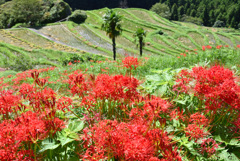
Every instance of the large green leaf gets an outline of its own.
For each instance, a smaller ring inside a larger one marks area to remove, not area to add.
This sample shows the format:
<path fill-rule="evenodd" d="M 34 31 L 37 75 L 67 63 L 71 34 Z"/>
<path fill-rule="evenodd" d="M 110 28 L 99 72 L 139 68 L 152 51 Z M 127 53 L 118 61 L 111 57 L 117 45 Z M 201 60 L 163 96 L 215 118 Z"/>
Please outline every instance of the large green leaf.
<path fill-rule="evenodd" d="M 69 135 L 71 134 L 67 134 L 65 131 L 65 129 L 62 131 L 57 133 L 57 140 L 59 140 L 62 146 L 63 146 L 75 140 L 75 139 L 68 136 Z"/>
<path fill-rule="evenodd" d="M 39 150 L 40 153 L 45 151 L 48 150 L 53 150 L 59 147 L 61 145 L 58 143 L 56 143 L 56 141 L 49 138 L 46 139 L 42 141 L 42 145 L 40 151 Z"/>
<path fill-rule="evenodd" d="M 84 127 L 84 122 L 83 121 L 75 120 L 70 120 L 69 122 L 68 129 L 73 132 L 77 132 L 81 131 Z"/>

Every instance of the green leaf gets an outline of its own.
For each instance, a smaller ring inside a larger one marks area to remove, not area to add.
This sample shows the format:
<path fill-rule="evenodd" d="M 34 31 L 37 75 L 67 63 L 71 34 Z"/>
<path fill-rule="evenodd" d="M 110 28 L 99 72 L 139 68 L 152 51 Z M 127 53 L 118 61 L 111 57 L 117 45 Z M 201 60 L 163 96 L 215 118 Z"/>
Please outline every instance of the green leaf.
<path fill-rule="evenodd" d="M 228 144 L 233 146 L 240 147 L 240 143 L 238 139 L 234 138 L 232 139 L 231 140 Z"/>
<path fill-rule="evenodd" d="M 180 123 L 179 120 L 177 120 L 173 119 L 173 127 L 177 127 L 175 128 L 180 127 Z"/>
<path fill-rule="evenodd" d="M 65 138 L 61 138 L 60 141 L 61 145 L 63 146 L 75 140 L 67 137 L 63 137 Z"/>
<path fill-rule="evenodd" d="M 227 150 L 223 150 L 222 152 L 218 154 L 218 160 L 219 160 L 223 161 L 221 160 L 226 161 L 239 161 L 239 160 L 236 156 L 235 154 L 227 152 L 229 151 Z"/>
<path fill-rule="evenodd" d="M 68 129 L 73 132 L 77 132 L 81 131 L 84 127 L 84 121 L 74 120 L 70 120 L 69 122 Z"/>
<path fill-rule="evenodd" d="M 48 138 L 42 141 L 42 145 L 40 151 L 39 150 L 40 153 L 43 152 L 47 150 L 53 150 L 59 147 L 60 145 L 58 142 L 57 144 L 55 140 L 50 140 L 50 138 Z"/>
<path fill-rule="evenodd" d="M 57 140 L 59 140 L 62 146 L 63 146 L 75 140 L 76 139 L 68 137 L 68 133 L 67 135 L 66 133 L 63 129 L 63 131 L 57 133 Z M 71 135 L 70 133 L 69 135 Z"/>

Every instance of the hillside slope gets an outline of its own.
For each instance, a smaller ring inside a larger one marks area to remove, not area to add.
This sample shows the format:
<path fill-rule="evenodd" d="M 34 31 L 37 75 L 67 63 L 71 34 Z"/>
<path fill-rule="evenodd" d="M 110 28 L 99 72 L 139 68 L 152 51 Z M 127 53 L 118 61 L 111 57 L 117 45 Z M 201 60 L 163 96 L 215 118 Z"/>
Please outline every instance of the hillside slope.
<path fill-rule="evenodd" d="M 235 46 L 240 44 L 240 34 L 235 30 L 223 28 L 214 28 L 199 26 L 193 24 L 176 22 L 169 21 L 148 10 L 131 8 L 132 9 L 113 9 L 123 16 L 122 24 L 123 30 L 122 35 L 117 38 L 117 50 L 118 56 L 123 56 L 127 54 L 131 55 L 139 53 L 138 48 L 136 46 L 133 35 L 138 28 L 141 27 L 147 31 L 146 44 L 143 53 L 145 54 L 152 54 L 162 56 L 177 56 L 187 50 L 190 52 L 194 52 L 201 49 L 203 45 L 210 45 L 214 46 L 221 45 Z M 7 50 L 14 54 L 7 43 L 21 48 L 23 55 L 27 55 L 31 58 L 36 58 L 36 54 L 31 50 L 45 50 L 58 51 L 70 53 L 77 53 L 82 54 L 86 53 L 110 56 L 112 55 L 112 47 L 111 40 L 107 37 L 105 32 L 101 30 L 102 17 L 106 12 L 108 8 L 102 8 L 104 9 L 86 11 L 88 17 L 85 23 L 78 25 L 71 22 L 67 22 L 57 23 L 33 29 L 25 28 L 16 29 L 0 30 L 0 40 L 1 44 L 0 57 L 4 58 L 10 61 L 15 56 L 11 56 L 4 50 Z M 43 56 L 37 53 L 37 57 L 48 60 L 48 65 L 56 63 L 57 59 L 52 59 L 52 54 L 46 54 Z M 3 62 L 0 62 L 0 66 L 4 67 Z M 163 35 L 159 34 L 160 29 L 163 33 Z"/>

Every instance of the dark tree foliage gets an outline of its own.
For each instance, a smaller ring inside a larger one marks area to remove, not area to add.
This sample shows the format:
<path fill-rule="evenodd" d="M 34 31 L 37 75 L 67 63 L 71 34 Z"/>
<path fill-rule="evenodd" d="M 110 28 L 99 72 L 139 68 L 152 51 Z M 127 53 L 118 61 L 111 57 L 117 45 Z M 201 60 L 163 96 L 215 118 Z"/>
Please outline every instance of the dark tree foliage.
<path fill-rule="evenodd" d="M 104 8 L 104 7 L 113 8 L 121 7 L 123 2 L 127 4 L 127 7 L 134 8 L 139 8 L 150 9 L 152 5 L 160 1 L 158 0 L 125 0 L 127 1 L 119 0 L 65 0 L 72 8 L 73 9 L 77 9 L 88 10 Z"/>
<path fill-rule="evenodd" d="M 238 0 L 161 0 L 157 3 L 164 3 L 168 5 L 171 10 L 171 18 L 172 20 L 176 20 L 176 14 L 178 15 L 178 19 L 181 20 L 185 20 L 187 16 L 189 21 L 189 19 L 192 19 L 193 21 L 197 19 L 201 19 L 203 23 L 202 25 L 207 26 L 213 26 L 217 21 L 221 21 L 228 27 L 237 28 L 235 29 L 239 28 L 240 20 L 240 1 Z M 177 13 L 176 13 L 175 9 L 176 7 L 177 9 Z M 221 26 L 223 25 L 218 25 Z"/>
<path fill-rule="evenodd" d="M 178 20 L 178 14 L 177 5 L 174 3 L 173 7 L 172 5 L 171 14 L 171 19 L 174 20 Z"/>
<path fill-rule="evenodd" d="M 207 7 L 205 6 L 202 14 L 201 17 L 203 20 L 203 25 L 205 26 L 209 26 L 210 25 L 209 22 L 210 17 L 209 16 L 209 11 Z"/>
<path fill-rule="evenodd" d="M 4 3 L 0 5 L 0 29 L 3 28 L 8 28 L 17 25 L 28 27 L 31 26 L 36 26 L 47 23 L 55 22 L 64 19 L 70 15 L 71 15 L 72 11 L 72 10 L 68 4 L 62 0 L 12 0 Z"/>

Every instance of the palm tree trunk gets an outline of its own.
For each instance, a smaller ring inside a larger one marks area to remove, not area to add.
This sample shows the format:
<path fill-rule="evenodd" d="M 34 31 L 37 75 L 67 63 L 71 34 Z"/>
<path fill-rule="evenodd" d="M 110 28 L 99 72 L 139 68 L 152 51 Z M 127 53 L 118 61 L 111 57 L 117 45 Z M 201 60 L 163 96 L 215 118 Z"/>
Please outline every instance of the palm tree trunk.
<path fill-rule="evenodd" d="M 140 39 L 139 41 L 140 49 L 140 57 L 142 57 L 142 53 L 143 43 Z"/>
<path fill-rule="evenodd" d="M 116 60 L 116 48 L 115 37 L 112 38 L 113 48 L 113 59 Z"/>

